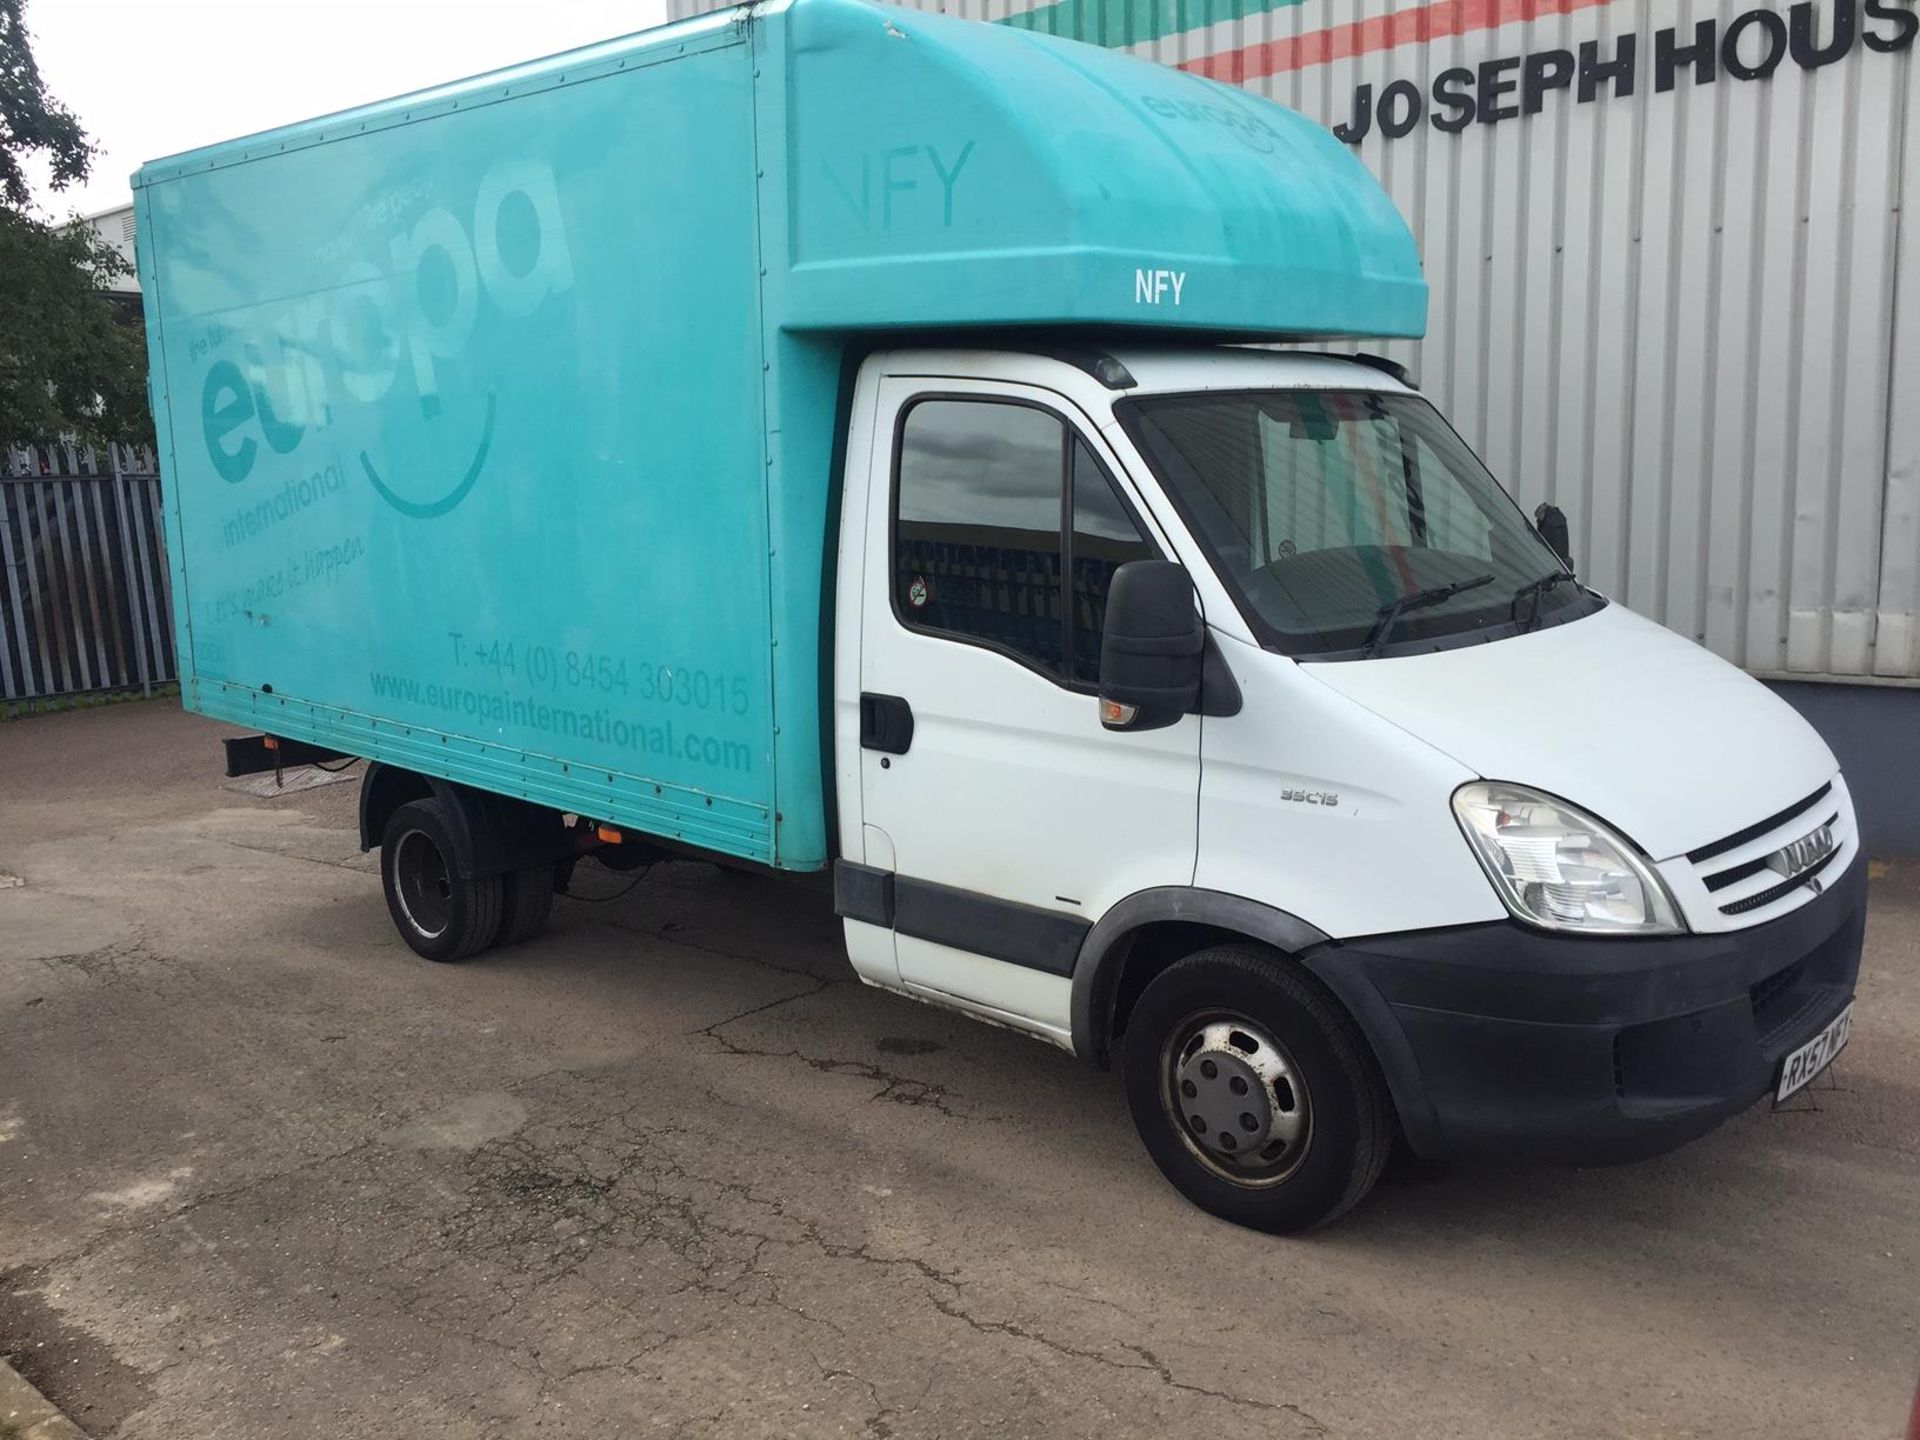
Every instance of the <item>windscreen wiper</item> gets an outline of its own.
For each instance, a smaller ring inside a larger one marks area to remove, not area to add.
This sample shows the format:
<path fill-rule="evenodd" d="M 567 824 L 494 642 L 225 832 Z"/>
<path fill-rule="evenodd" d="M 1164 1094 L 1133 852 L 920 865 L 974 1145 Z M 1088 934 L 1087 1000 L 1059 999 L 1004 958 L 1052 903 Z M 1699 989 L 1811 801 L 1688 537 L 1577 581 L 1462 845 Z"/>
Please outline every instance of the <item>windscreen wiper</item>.
<path fill-rule="evenodd" d="M 1401 617 L 1409 611 L 1441 603 L 1457 594 L 1492 583 L 1496 577 L 1492 572 L 1482 575 L 1403 594 L 1377 611 L 1377 619 L 1362 648 L 1363 656 L 1370 658 L 1378 654 Z"/>
<path fill-rule="evenodd" d="M 1533 603 L 1522 626 L 1522 633 L 1532 632 L 1541 615 L 1545 599 L 1553 587 L 1563 582 L 1571 582 L 1576 578 L 1570 571 L 1558 570 L 1515 590 L 1512 603 L 1516 611 L 1521 601 L 1531 596 Z"/>

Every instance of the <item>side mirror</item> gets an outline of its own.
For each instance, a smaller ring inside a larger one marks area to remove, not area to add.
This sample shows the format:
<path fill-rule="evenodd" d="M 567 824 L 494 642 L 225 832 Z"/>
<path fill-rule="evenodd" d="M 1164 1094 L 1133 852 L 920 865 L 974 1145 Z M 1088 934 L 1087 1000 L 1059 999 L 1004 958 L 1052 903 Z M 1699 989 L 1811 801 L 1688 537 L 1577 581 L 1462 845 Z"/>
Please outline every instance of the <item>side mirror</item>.
<path fill-rule="evenodd" d="M 1139 731 L 1168 727 L 1196 709 L 1200 696 L 1206 632 L 1196 607 L 1193 586 L 1183 567 L 1171 561 L 1141 560 L 1126 563 L 1116 569 L 1108 592 L 1099 676 L 1099 703 L 1102 725 L 1113 731 Z"/>
<path fill-rule="evenodd" d="M 1558 507 L 1550 503 L 1542 503 L 1535 509 L 1534 520 L 1535 528 L 1542 538 L 1569 569 L 1573 569 L 1568 523 L 1564 512 Z"/>

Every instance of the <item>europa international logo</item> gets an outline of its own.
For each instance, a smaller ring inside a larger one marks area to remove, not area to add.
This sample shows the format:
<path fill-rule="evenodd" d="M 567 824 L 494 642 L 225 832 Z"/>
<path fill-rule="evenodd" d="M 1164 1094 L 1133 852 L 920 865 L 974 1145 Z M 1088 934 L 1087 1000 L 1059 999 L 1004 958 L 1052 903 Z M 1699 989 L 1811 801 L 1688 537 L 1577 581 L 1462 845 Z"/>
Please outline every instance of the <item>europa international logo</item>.
<path fill-rule="evenodd" d="M 498 164 L 480 180 L 469 215 L 437 207 L 383 231 L 377 218 L 349 243 L 335 244 L 340 266 L 327 281 L 246 326 L 237 354 L 214 361 L 203 381 L 200 412 L 207 455 L 221 478 L 238 485 L 252 476 L 263 451 L 291 457 L 342 408 L 418 401 L 413 420 L 424 425 L 443 416 L 439 369 L 466 351 L 485 307 L 510 320 L 528 316 L 573 285 L 571 258 L 553 176 L 545 165 L 516 159 Z M 410 476 L 404 486 L 382 472 L 367 449 L 358 452 L 358 465 L 377 494 L 401 514 L 421 520 L 448 513 L 470 493 L 484 469 L 493 441 L 496 400 L 489 392 L 457 441 L 432 447 L 450 459 L 446 475 Z M 308 482 L 317 496 L 345 485 L 336 467 L 328 466 Z M 271 500 L 300 506 L 298 484 Z"/>

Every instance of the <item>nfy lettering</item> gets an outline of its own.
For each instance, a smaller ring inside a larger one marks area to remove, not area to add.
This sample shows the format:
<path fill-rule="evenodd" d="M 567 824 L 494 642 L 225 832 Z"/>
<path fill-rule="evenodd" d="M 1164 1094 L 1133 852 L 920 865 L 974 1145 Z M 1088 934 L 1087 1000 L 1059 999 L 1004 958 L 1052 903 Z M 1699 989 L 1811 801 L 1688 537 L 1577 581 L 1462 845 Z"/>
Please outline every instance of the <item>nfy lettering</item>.
<path fill-rule="evenodd" d="M 1160 305 L 1164 303 L 1179 307 L 1188 272 L 1165 269 L 1141 269 L 1135 271 L 1134 297 L 1136 304 Z"/>

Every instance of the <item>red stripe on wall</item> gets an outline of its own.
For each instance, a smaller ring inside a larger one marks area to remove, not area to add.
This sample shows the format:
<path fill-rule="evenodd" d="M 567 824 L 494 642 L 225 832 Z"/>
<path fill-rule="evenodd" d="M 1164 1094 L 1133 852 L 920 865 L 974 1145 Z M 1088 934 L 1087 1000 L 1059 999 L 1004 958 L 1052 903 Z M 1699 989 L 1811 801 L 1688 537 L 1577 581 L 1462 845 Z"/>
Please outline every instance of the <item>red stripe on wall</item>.
<path fill-rule="evenodd" d="M 1213 79 L 1236 84 L 1253 79 L 1414 43 L 1479 31 L 1549 15 L 1557 15 L 1605 4 L 1610 0 L 1437 0 L 1392 14 L 1227 51 L 1184 62 L 1179 68 Z"/>

